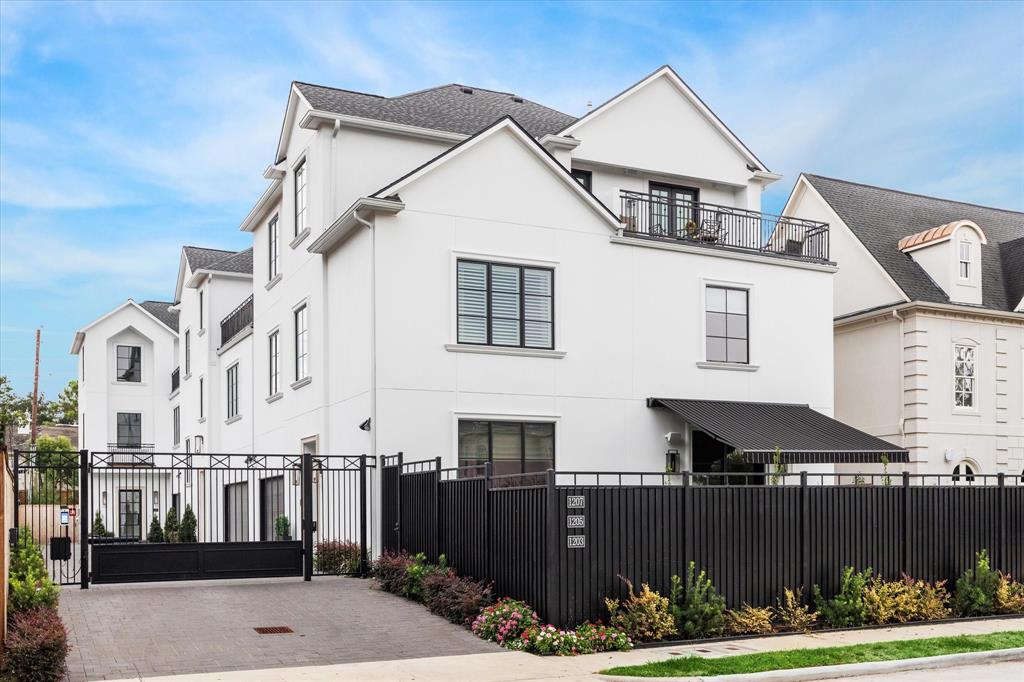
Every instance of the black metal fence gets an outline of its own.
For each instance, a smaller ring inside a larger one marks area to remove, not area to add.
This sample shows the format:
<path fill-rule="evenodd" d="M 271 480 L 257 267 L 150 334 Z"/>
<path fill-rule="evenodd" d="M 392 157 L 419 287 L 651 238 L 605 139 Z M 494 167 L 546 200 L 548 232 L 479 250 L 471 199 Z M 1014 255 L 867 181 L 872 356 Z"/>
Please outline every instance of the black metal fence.
<path fill-rule="evenodd" d="M 769 485 L 709 485 L 695 474 L 597 473 L 547 473 L 539 486 L 537 476 L 497 477 L 471 470 L 441 469 L 436 461 L 405 464 L 400 457 L 386 458 L 383 467 L 382 516 L 396 525 L 385 528 L 384 549 L 423 552 L 435 560 L 440 553 L 461 574 L 494 582 L 495 594 L 527 600 L 549 621 L 560 626 L 606 617 L 603 598 L 625 596 L 621 576 L 668 594 L 672 574 L 683 575 L 690 560 L 706 571 L 730 605 L 772 606 L 785 588 L 803 587 L 806 596 L 815 583 L 829 596 L 836 591 L 843 566 L 870 567 L 892 579 L 904 573 L 927 580 L 953 580 L 973 563 L 975 552 L 988 549 L 997 569 L 1024 576 L 1024 488 L 1020 477 L 1000 476 L 965 478 L 922 476 L 781 474 Z"/>
<path fill-rule="evenodd" d="M 365 574 L 372 548 L 376 461 L 363 455 L 160 453 L 123 451 L 60 453 L 15 452 L 14 469 L 17 487 L 15 525 L 27 529 L 43 550 L 54 580 L 64 584 L 192 579 L 285 576 L 290 575 Z"/>
<path fill-rule="evenodd" d="M 704 246 L 733 248 L 825 263 L 829 258 L 829 225 L 825 223 L 787 216 L 773 215 L 745 209 L 679 199 L 671 199 L 638 192 L 623 191 L 620 196 L 620 220 L 624 223 L 623 233 L 627 235 L 692 243 Z"/>

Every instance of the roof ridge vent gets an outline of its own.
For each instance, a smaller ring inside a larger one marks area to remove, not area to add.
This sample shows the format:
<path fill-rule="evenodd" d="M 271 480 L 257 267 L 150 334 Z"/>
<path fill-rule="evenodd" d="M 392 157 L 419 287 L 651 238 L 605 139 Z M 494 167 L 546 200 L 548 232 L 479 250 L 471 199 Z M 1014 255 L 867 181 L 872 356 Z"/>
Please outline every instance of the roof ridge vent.
<path fill-rule="evenodd" d="M 522 97 L 513 94 L 511 97 L 512 101 L 518 103 L 523 103 L 524 99 Z"/>
<path fill-rule="evenodd" d="M 461 92 L 465 94 L 473 94 L 474 92 L 473 88 L 463 86 L 461 87 L 460 88 Z"/>

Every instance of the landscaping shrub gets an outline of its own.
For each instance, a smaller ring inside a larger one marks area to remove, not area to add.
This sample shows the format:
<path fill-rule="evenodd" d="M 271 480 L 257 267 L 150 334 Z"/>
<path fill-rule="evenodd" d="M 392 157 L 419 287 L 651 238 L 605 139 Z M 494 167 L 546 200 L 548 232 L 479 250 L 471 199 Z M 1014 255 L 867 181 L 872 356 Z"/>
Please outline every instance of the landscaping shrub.
<path fill-rule="evenodd" d="M 279 540 L 291 540 L 291 527 L 290 522 L 287 516 L 283 514 L 279 514 L 274 521 L 274 526 L 275 538 Z"/>
<path fill-rule="evenodd" d="M 56 609 L 58 603 L 59 587 L 52 582 L 40 549 L 30 532 L 27 528 L 19 528 L 17 542 L 11 557 L 9 568 L 9 612 L 18 612 L 44 608 Z"/>
<path fill-rule="evenodd" d="M 92 537 L 107 537 L 109 534 L 102 519 L 101 512 L 97 511 L 92 522 L 91 533 Z"/>
<path fill-rule="evenodd" d="M 164 534 L 157 514 L 154 514 L 147 534 L 147 542 L 154 543 L 160 543 L 164 542 Z"/>
<path fill-rule="evenodd" d="M 173 506 L 169 508 L 165 517 L 164 528 L 164 537 L 166 542 L 173 543 L 179 541 L 180 530 L 179 525 L 177 509 Z"/>
<path fill-rule="evenodd" d="M 504 599 L 491 606 L 484 608 L 471 625 L 472 632 L 482 639 L 495 642 L 509 648 L 524 650 L 529 648 L 529 636 L 524 640 L 523 633 L 540 626 L 539 617 L 530 606 L 520 601 L 509 599 Z"/>
<path fill-rule="evenodd" d="M 403 585 L 403 594 L 408 598 L 420 602 L 424 601 L 423 583 L 424 579 L 435 572 L 447 570 L 444 555 L 440 555 L 438 566 L 427 562 L 425 553 L 417 553 L 411 557 L 411 561 L 406 568 L 405 581 Z"/>
<path fill-rule="evenodd" d="M 962 576 L 957 580 L 951 604 L 954 614 L 959 617 L 983 616 L 992 614 L 995 609 L 995 596 L 999 581 L 999 573 L 991 568 L 990 561 L 986 549 L 976 553 L 975 567 L 966 570 Z"/>
<path fill-rule="evenodd" d="M 632 644 L 627 634 L 619 629 L 598 623 L 585 622 L 576 629 L 576 634 L 580 641 L 581 648 L 584 652 L 625 651 L 632 648 Z"/>
<path fill-rule="evenodd" d="M 493 602 L 491 587 L 483 583 L 460 577 L 450 570 L 439 570 L 423 578 L 424 602 L 429 611 L 459 625 L 469 625 L 483 609 Z"/>
<path fill-rule="evenodd" d="M 66 631 L 55 608 L 43 607 L 15 613 L 11 617 L 4 649 L 2 666 L 4 678 L 21 682 L 54 682 L 64 678 L 66 656 L 69 650 Z"/>
<path fill-rule="evenodd" d="M 197 520 L 190 504 L 186 504 L 180 525 L 179 536 L 179 541 L 183 543 L 192 543 L 197 542 Z"/>
<path fill-rule="evenodd" d="M 794 590 L 785 587 L 783 599 L 777 601 L 777 606 L 773 608 L 773 614 L 781 631 L 808 631 L 817 623 L 818 614 L 811 611 L 810 606 L 803 604 L 803 593 L 801 587 Z"/>
<path fill-rule="evenodd" d="M 641 641 L 658 641 L 669 635 L 675 634 L 676 630 L 668 599 L 651 590 L 647 583 L 643 583 L 640 594 L 634 594 L 633 584 L 628 580 L 619 576 L 628 587 L 629 597 L 624 601 L 606 598 L 605 604 L 610 614 L 611 625 L 625 632 L 631 639 Z"/>
<path fill-rule="evenodd" d="M 949 616 L 949 610 L 946 605 L 949 597 L 942 580 L 934 584 L 906 576 L 900 581 L 885 581 L 879 575 L 868 582 L 863 597 L 868 622 L 878 624 L 901 623 L 945 618 Z"/>
<path fill-rule="evenodd" d="M 314 564 L 318 572 L 325 573 L 355 573 L 359 571 L 361 550 L 358 542 L 329 540 L 318 542 L 315 547 Z"/>
<path fill-rule="evenodd" d="M 385 551 L 374 563 L 372 572 L 383 590 L 395 594 L 404 594 L 408 566 L 412 563 L 412 559 L 404 552 L 393 552 Z"/>
<path fill-rule="evenodd" d="M 524 644 L 519 649 L 541 654 L 549 654 L 569 656 L 585 653 L 593 653 L 592 649 L 587 650 L 588 642 L 584 643 L 575 631 L 560 630 L 549 624 L 532 628 L 522 633 L 520 638 Z"/>
<path fill-rule="evenodd" d="M 725 629 L 730 634 L 767 634 L 773 632 L 773 614 L 771 608 L 757 608 L 744 603 L 740 610 L 728 610 L 725 614 Z"/>
<path fill-rule="evenodd" d="M 867 620 L 867 611 L 864 604 L 864 593 L 873 570 L 869 568 L 860 573 L 855 572 L 854 568 L 848 566 L 843 569 L 840 585 L 840 590 L 833 599 L 825 599 L 817 585 L 813 587 L 814 600 L 820 619 L 827 625 L 834 628 L 855 627 L 864 625 Z"/>
<path fill-rule="evenodd" d="M 703 570 L 697 573 L 695 563 L 691 561 L 688 566 L 685 585 L 676 574 L 671 577 L 670 608 L 677 633 L 686 639 L 707 638 L 721 633 L 725 624 L 725 599 L 719 595 Z"/>
<path fill-rule="evenodd" d="M 993 601 L 994 611 L 999 614 L 1024 614 L 1024 584 L 1012 580 L 1011 576 L 1000 573 Z"/>

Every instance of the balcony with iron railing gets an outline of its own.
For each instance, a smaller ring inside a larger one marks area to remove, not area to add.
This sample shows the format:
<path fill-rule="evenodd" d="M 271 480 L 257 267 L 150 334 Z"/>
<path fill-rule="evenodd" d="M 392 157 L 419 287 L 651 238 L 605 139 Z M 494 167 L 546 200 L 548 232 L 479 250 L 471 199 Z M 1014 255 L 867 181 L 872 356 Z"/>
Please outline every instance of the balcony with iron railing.
<path fill-rule="evenodd" d="M 107 443 L 107 453 L 102 453 L 108 466 L 154 466 L 154 444 L 129 444 Z"/>
<path fill-rule="evenodd" d="M 718 249 L 726 249 L 821 263 L 829 262 L 829 225 L 826 223 L 700 202 L 665 198 L 637 192 L 623 191 L 620 196 L 622 230 L 623 236 L 659 240 Z"/>
<path fill-rule="evenodd" d="M 176 367 L 171 374 L 171 385 L 172 393 L 178 390 L 180 386 L 180 368 Z"/>
<path fill-rule="evenodd" d="M 223 346 L 238 334 L 252 326 L 253 322 L 253 296 L 251 295 L 246 299 L 220 322 L 221 336 L 221 346 Z"/>

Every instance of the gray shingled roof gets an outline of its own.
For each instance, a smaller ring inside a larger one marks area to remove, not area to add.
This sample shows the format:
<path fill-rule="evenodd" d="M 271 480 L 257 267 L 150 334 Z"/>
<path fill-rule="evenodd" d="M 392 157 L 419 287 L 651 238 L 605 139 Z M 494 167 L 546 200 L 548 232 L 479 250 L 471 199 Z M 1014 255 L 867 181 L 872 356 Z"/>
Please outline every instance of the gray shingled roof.
<path fill-rule="evenodd" d="M 1024 235 L 1024 213 L 935 198 L 808 174 L 803 174 L 911 300 L 949 304 L 949 297 L 910 256 L 897 249 L 897 243 L 902 237 L 958 220 L 969 219 L 978 224 L 986 234 L 988 244 L 982 246 L 982 267 L 983 307 L 1011 312 L 1019 299 L 1008 303 L 1008 293 L 1020 290 L 1020 274 L 1023 267 L 1019 264 L 1020 248 L 1011 247 L 1001 255 L 1001 244 L 1017 240 Z M 1006 267 L 1007 254 L 1018 257 L 1016 269 Z"/>
<path fill-rule="evenodd" d="M 208 265 L 205 269 L 222 272 L 253 274 L 253 249 L 251 248 L 232 254 L 227 257 Z"/>
<path fill-rule="evenodd" d="M 1015 240 L 1001 243 L 1000 248 L 1004 281 L 1006 286 L 1007 302 L 1010 308 L 1016 306 L 1024 296 L 1024 236 Z"/>
<path fill-rule="evenodd" d="M 148 300 L 139 303 L 140 306 L 174 331 L 178 331 L 178 325 L 179 311 L 169 309 L 174 303 Z"/>
<path fill-rule="evenodd" d="M 510 115 L 535 137 L 540 138 L 547 134 L 556 134 L 575 121 L 574 117 L 512 94 L 453 84 L 441 86 L 394 97 L 387 97 L 297 82 L 294 84 L 315 109 L 335 113 L 467 135 L 471 135 L 490 125 L 503 116 Z"/>
<path fill-rule="evenodd" d="M 206 269 L 213 264 L 237 253 L 233 251 L 192 246 L 184 246 L 183 250 L 190 267 L 193 272 L 200 269 Z"/>

